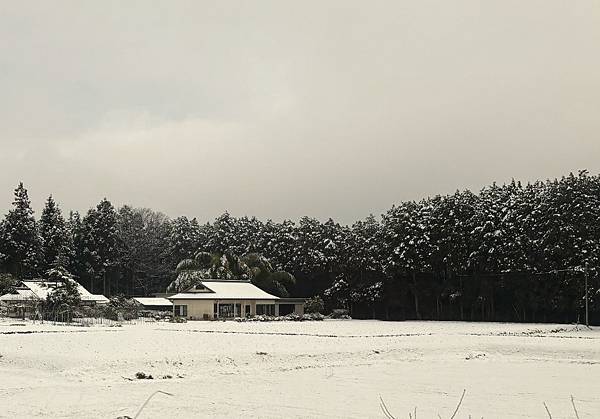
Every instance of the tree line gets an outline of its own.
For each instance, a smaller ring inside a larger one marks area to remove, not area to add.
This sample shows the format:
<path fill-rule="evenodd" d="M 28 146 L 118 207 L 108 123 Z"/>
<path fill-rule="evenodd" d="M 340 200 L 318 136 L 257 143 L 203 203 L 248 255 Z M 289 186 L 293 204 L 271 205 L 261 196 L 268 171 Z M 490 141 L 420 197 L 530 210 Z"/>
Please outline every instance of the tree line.
<path fill-rule="evenodd" d="M 39 219 L 35 219 L 27 192 L 22 183 L 17 187 L 12 209 L 0 224 L 0 270 L 17 278 L 43 276 L 50 268 L 63 267 L 90 291 L 107 295 L 147 295 L 163 291 L 178 277 L 177 264 L 200 253 L 238 258 L 248 255 L 262 255 L 272 267 L 272 272 L 290 272 L 296 279 L 287 284 L 289 294 L 294 297 L 321 296 L 328 308 L 346 308 L 358 318 L 512 321 L 583 321 L 585 276 L 589 281 L 589 298 L 592 321 L 600 322 L 600 283 L 598 275 L 600 248 L 600 176 L 581 171 L 558 179 L 524 184 L 515 181 L 502 185 L 493 184 L 476 193 L 467 190 L 394 205 L 380 217 L 370 216 L 351 225 L 305 217 L 297 221 L 262 221 L 254 217 L 234 217 L 226 212 L 210 223 L 201 224 L 194 218 L 180 217 L 171 219 L 159 212 L 127 206 L 116 209 L 106 198 L 84 215 L 72 211 L 65 217 L 54 199 L 49 197 Z"/>

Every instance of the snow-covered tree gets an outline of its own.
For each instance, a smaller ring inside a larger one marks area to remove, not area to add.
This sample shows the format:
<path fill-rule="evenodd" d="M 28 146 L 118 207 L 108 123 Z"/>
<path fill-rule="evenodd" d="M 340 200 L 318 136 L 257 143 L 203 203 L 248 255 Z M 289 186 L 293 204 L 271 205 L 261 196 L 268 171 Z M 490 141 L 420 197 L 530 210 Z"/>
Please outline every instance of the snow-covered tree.
<path fill-rule="evenodd" d="M 187 217 L 183 216 L 174 219 L 171 223 L 170 233 L 168 243 L 168 259 L 172 268 L 175 268 L 180 261 L 186 258 L 188 258 L 196 252 L 200 245 L 200 227 L 196 219 L 189 220 Z"/>
<path fill-rule="evenodd" d="M 121 253 L 121 243 L 119 239 L 116 210 L 107 199 L 103 199 L 95 208 L 90 209 L 82 221 L 77 246 L 80 247 L 83 269 L 82 273 L 89 283 L 91 292 L 101 290 L 106 295 L 112 295 L 111 287 L 118 281 L 118 270 Z"/>
<path fill-rule="evenodd" d="M 72 247 L 73 245 L 67 225 L 58 206 L 51 195 L 47 201 L 41 215 L 39 225 L 39 230 L 41 238 L 42 268 L 44 272 L 53 267 L 60 265 L 67 267 L 69 266 L 73 251 Z"/>
<path fill-rule="evenodd" d="M 119 283 L 115 292 L 133 295 L 141 294 L 148 295 L 153 292 L 164 290 L 173 274 L 173 270 L 169 263 L 169 240 L 171 233 L 171 223 L 167 216 L 161 213 L 145 208 L 138 209 L 124 206 L 118 212 L 118 231 L 121 254 L 119 260 L 122 275 L 124 280 Z"/>
<path fill-rule="evenodd" d="M 57 285 L 48 295 L 44 305 L 46 312 L 54 313 L 58 310 L 65 309 L 71 310 L 79 305 L 81 301 L 81 294 L 79 291 L 77 282 L 74 280 L 72 275 L 65 269 L 59 266 L 59 267 L 52 268 L 47 271 L 48 282 L 53 282 Z"/>
<path fill-rule="evenodd" d="M 39 274 L 40 264 L 40 253 L 41 241 L 28 193 L 22 183 L 19 184 L 14 193 L 13 207 L 6 216 L 0 230 L 0 252 L 2 255 L 2 263 L 7 271 L 15 275 L 20 278 L 25 277 L 31 277 Z"/>

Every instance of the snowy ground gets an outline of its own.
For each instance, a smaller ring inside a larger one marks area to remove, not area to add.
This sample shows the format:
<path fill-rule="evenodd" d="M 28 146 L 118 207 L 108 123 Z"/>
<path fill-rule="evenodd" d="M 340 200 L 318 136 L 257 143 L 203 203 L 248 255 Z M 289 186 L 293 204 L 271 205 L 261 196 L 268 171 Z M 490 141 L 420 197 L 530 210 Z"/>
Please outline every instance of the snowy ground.
<path fill-rule="evenodd" d="M 156 390 L 168 391 L 174 396 L 156 395 L 139 418 L 243 417 L 280 418 L 384 418 L 379 406 L 380 395 L 395 416 L 405 418 L 417 406 L 419 418 L 450 418 L 464 388 L 467 392 L 457 418 L 547 418 L 542 402 L 547 402 L 554 418 L 574 418 L 569 395 L 574 395 L 581 418 L 600 418 L 600 328 L 590 331 L 562 325 L 414 322 L 338 321 L 283 323 L 192 322 L 185 324 L 154 323 L 114 327 L 81 327 L 42 325 L 0 319 L 0 417 L 58 417 L 115 418 L 122 415 L 133 416 L 146 398 Z M 152 374 L 156 380 L 131 380 L 138 371 Z M 160 379 L 170 374 L 173 379 Z"/>

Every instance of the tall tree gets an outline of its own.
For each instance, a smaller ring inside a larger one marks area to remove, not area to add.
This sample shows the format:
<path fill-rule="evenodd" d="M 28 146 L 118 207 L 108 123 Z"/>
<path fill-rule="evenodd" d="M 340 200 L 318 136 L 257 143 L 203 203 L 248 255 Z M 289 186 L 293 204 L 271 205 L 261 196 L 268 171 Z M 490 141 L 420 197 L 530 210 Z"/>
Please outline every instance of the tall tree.
<path fill-rule="evenodd" d="M 171 225 L 169 238 L 168 257 L 169 265 L 171 269 L 175 269 L 178 263 L 182 260 L 189 257 L 197 251 L 200 246 L 200 226 L 195 218 L 191 220 L 184 216 L 182 216 L 172 220 Z"/>
<path fill-rule="evenodd" d="M 27 277 L 31 277 L 39 274 L 40 264 L 40 248 L 41 242 L 28 193 L 21 181 L 15 190 L 14 195 L 13 208 L 6 216 L 0 232 L 2 235 L 0 242 L 3 264 L 6 270 L 11 273 L 20 278 Z"/>
<path fill-rule="evenodd" d="M 53 267 L 61 266 L 68 270 L 72 256 L 72 243 L 68 228 L 60 209 L 51 195 L 47 201 L 40 217 L 39 228 L 41 239 L 41 255 L 42 271 L 45 272 Z"/>
<path fill-rule="evenodd" d="M 123 276 L 127 279 L 116 292 L 132 295 L 142 294 L 147 295 L 153 292 L 162 292 L 167 286 L 173 274 L 173 270 L 168 264 L 169 239 L 171 232 L 171 226 L 170 221 L 166 215 L 146 208 L 139 208 L 135 209 L 125 205 L 118 211 L 118 226 L 119 238 L 122 245 L 121 266 Z"/>
<path fill-rule="evenodd" d="M 107 199 L 103 199 L 96 208 L 90 209 L 82 221 L 81 242 L 85 269 L 85 273 L 88 278 L 91 292 L 100 291 L 109 296 L 113 293 L 111 288 L 118 289 L 119 271 L 120 244 L 117 222 L 117 215 L 113 206 Z"/>

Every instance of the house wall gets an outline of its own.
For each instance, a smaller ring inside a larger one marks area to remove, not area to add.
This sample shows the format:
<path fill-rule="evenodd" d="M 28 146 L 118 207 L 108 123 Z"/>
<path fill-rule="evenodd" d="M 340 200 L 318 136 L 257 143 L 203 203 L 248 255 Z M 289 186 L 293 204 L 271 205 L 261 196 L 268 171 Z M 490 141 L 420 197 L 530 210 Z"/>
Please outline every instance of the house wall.
<path fill-rule="evenodd" d="M 15 318 L 19 318 L 26 319 L 34 317 L 38 312 L 38 304 L 32 302 L 28 304 L 24 304 L 22 301 L 16 302 L 4 302 L 0 303 L 0 312 L 1 312 L 8 317 Z"/>
<path fill-rule="evenodd" d="M 187 318 L 191 320 L 202 320 L 207 314 L 212 320 L 213 314 L 213 300 L 173 300 L 174 305 L 187 305 Z"/>
<path fill-rule="evenodd" d="M 189 300 L 173 300 L 173 304 L 177 306 L 182 305 L 187 305 L 187 319 L 192 320 L 203 320 L 206 315 L 209 319 L 213 319 L 214 315 L 214 304 L 217 302 L 224 304 L 241 304 L 241 316 L 244 316 L 245 312 L 245 306 L 250 304 L 250 315 L 256 315 L 256 308 L 257 304 L 264 304 L 275 305 L 273 300 L 212 300 L 214 299 L 206 300 L 191 299 Z"/>

